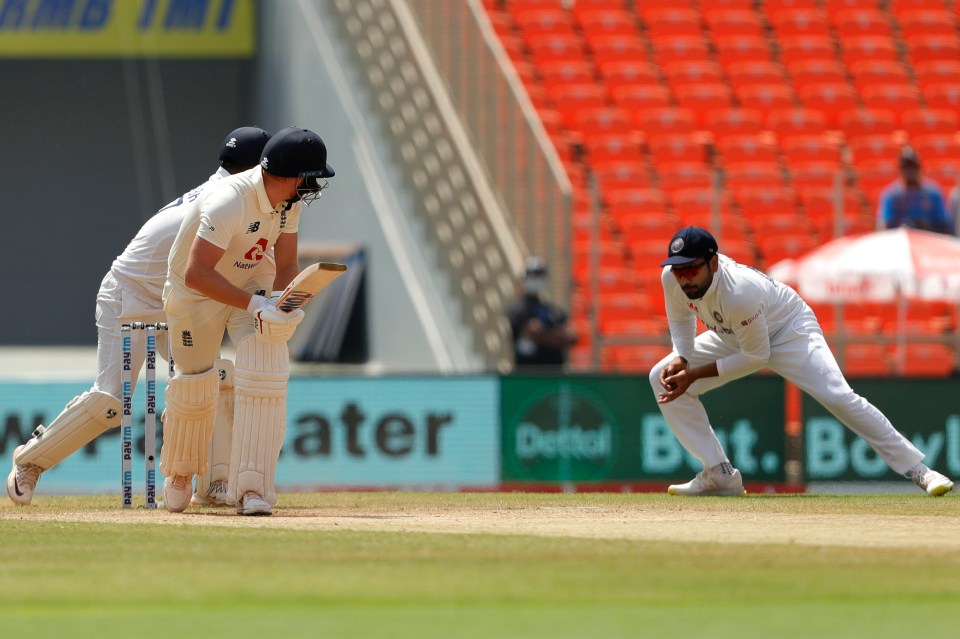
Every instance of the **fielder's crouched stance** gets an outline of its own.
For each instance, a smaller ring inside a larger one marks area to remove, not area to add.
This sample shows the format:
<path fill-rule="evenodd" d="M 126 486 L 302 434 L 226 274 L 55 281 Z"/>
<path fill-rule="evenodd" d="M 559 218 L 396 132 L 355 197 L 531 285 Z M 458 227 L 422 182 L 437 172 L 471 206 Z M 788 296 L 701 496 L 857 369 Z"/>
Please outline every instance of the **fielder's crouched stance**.
<path fill-rule="evenodd" d="M 652 368 L 649 379 L 665 420 L 682 445 L 702 463 L 705 469 L 689 482 L 667 488 L 672 495 L 742 495 L 744 490 L 740 472 L 732 466 L 713 430 L 699 395 L 767 367 L 809 394 L 870 445 L 892 470 L 908 477 L 931 496 L 941 496 L 953 489 L 953 481 L 923 464 L 924 454 L 902 435 L 879 410 L 852 390 L 841 372 L 812 310 L 793 289 L 750 267 L 744 266 L 718 253 L 717 241 L 709 232 L 698 227 L 685 227 L 676 233 L 669 246 L 661 278 L 674 351 Z M 697 317 L 710 330 L 696 336 Z"/>

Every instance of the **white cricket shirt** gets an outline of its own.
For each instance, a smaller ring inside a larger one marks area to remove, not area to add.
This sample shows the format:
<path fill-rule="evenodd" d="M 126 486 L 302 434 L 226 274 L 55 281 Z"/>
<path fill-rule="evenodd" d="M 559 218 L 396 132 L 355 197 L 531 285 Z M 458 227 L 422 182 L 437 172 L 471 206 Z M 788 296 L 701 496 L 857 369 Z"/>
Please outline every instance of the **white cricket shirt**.
<path fill-rule="evenodd" d="M 204 189 L 193 202 L 183 204 L 186 208 L 183 220 L 169 255 L 169 269 L 164 298 L 172 285 L 191 291 L 184 283 L 184 275 L 191 247 L 195 238 L 199 237 L 226 251 L 214 268 L 233 285 L 242 288 L 257 272 L 263 263 L 270 263 L 265 258 L 281 233 L 297 233 L 302 206 L 299 202 L 292 205 L 282 201 L 275 207 L 271 206 L 263 185 L 261 168 L 258 166 L 219 181 L 210 188 Z"/>
<path fill-rule="evenodd" d="M 749 266 L 742 265 L 721 254 L 717 271 L 709 288 L 701 299 L 691 300 L 685 294 L 668 266 L 664 268 L 661 275 L 672 342 L 678 354 L 689 359 L 692 352 L 696 331 L 696 318 L 700 319 L 707 328 L 733 347 L 739 348 L 739 352 L 716 361 L 720 375 L 736 376 L 750 373 L 757 365 L 764 366 L 770 357 L 771 347 L 775 347 L 781 334 L 786 338 L 796 336 L 795 332 L 787 330 L 807 307 L 802 298 L 790 287 Z"/>
<path fill-rule="evenodd" d="M 167 276 L 169 254 L 188 207 L 183 206 L 184 202 L 191 201 L 212 184 L 231 174 L 221 167 L 205 182 L 158 211 L 144 224 L 122 253 L 112 262 L 111 271 L 121 290 L 128 292 L 142 300 L 152 302 L 155 308 L 162 308 L 161 296 Z"/>

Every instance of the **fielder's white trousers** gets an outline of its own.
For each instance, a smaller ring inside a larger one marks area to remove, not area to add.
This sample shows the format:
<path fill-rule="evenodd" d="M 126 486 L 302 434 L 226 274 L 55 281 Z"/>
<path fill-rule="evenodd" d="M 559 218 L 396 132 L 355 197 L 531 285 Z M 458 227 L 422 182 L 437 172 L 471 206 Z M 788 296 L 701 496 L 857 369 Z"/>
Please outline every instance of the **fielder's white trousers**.
<path fill-rule="evenodd" d="M 771 338 L 771 354 L 766 367 L 793 383 L 820 403 L 842 423 L 866 441 L 895 472 L 903 474 L 923 459 L 924 454 L 895 429 L 889 420 L 872 404 L 854 392 L 845 379 L 828 345 L 813 312 L 808 308 L 803 315 Z M 722 374 L 717 377 L 699 379 L 690 386 L 686 393 L 669 403 L 660 405 L 663 416 L 681 444 L 708 469 L 728 459 L 710 424 L 705 410 L 700 400 L 700 395 L 735 379 Z M 738 345 L 725 343 L 714 332 L 706 332 L 696 337 L 694 351 L 687 362 L 691 368 L 711 363 L 739 351 Z M 659 380 L 660 371 L 678 354 L 674 352 L 654 366 L 650 373 L 650 381 L 655 395 L 665 390 Z"/>
<path fill-rule="evenodd" d="M 108 272 L 102 281 L 97 297 L 96 314 L 96 324 L 98 332 L 97 376 L 92 390 L 107 393 L 120 400 L 121 391 L 120 376 L 122 350 L 121 326 L 126 323 L 139 322 L 149 323 L 164 322 L 165 316 L 160 299 L 144 299 L 122 289 L 112 274 Z M 135 387 L 145 356 L 145 336 L 143 331 L 131 331 L 132 378 Z M 157 345 L 158 353 L 166 362 L 168 355 L 166 335 L 158 334 Z"/>

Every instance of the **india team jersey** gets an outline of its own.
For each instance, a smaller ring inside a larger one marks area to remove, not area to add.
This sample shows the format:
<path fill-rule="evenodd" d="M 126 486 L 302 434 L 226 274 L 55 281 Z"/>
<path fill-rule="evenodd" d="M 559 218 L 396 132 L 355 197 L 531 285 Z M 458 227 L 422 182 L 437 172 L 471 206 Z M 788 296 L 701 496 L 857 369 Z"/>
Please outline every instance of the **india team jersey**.
<path fill-rule="evenodd" d="M 221 180 L 213 188 L 205 189 L 192 202 L 186 203 L 184 218 L 170 252 L 167 288 L 164 293 L 165 298 L 171 286 L 176 286 L 189 290 L 184 283 L 184 275 L 192 244 L 197 236 L 225 250 L 215 269 L 236 287 L 244 288 L 257 272 L 281 233 L 296 233 L 298 228 L 301 205 L 282 202 L 275 207 L 271 206 L 263 185 L 261 169 L 257 167 Z"/>
<path fill-rule="evenodd" d="M 672 341 L 678 354 L 689 359 L 695 339 L 697 318 L 724 341 L 739 349 L 738 353 L 721 359 L 717 363 L 719 373 L 736 375 L 738 371 L 748 372 L 769 359 L 771 345 L 777 345 L 781 339 L 792 338 L 795 334 L 790 328 L 808 306 L 793 289 L 757 270 L 740 264 L 720 254 L 718 269 L 710 286 L 701 299 L 691 300 L 686 295 L 668 266 L 662 271 L 662 281 Z"/>
<path fill-rule="evenodd" d="M 181 225 L 186 208 L 182 204 L 191 198 L 195 199 L 199 194 L 221 179 L 230 175 L 225 169 L 221 168 L 203 184 L 172 202 L 152 216 L 141 228 L 122 253 L 112 262 L 111 271 L 121 290 L 129 292 L 143 301 L 152 303 L 156 309 L 162 308 L 161 295 L 167 275 L 169 253 Z"/>

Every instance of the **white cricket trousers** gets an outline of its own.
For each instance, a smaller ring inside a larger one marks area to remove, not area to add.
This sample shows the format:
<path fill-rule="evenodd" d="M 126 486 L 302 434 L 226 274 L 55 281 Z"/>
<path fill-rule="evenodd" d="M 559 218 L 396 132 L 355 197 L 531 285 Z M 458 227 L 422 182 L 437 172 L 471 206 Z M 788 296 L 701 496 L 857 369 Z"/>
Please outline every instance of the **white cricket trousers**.
<path fill-rule="evenodd" d="M 794 323 L 772 336 L 770 357 L 766 366 L 807 393 L 822 405 L 842 423 L 866 441 L 895 472 L 903 474 L 922 460 L 925 455 L 894 428 L 890 421 L 876 407 L 853 391 L 844 377 L 828 345 L 812 310 L 808 309 Z M 659 405 L 665 419 L 681 444 L 708 469 L 728 459 L 712 428 L 700 398 L 701 394 L 724 385 L 736 378 L 722 374 L 717 377 L 699 379 L 688 388 L 687 392 L 671 402 Z M 738 351 L 739 346 L 723 342 L 714 332 L 704 332 L 696 338 L 694 350 L 687 363 L 691 367 L 706 365 Z M 650 380 L 655 396 L 665 390 L 659 380 L 660 373 L 677 354 L 673 352 L 654 366 L 650 373 Z"/>
<path fill-rule="evenodd" d="M 97 376 L 92 390 L 107 393 L 119 400 L 121 393 L 120 375 L 122 351 L 121 325 L 125 323 L 140 322 L 150 323 L 165 322 L 165 316 L 159 299 L 145 300 L 122 288 L 109 271 L 104 278 L 97 296 L 96 315 L 96 324 L 98 332 Z M 145 336 L 143 331 L 131 331 L 132 379 L 135 387 L 145 357 Z M 161 334 L 157 340 L 158 355 L 167 361 L 168 353 L 166 336 Z"/>

